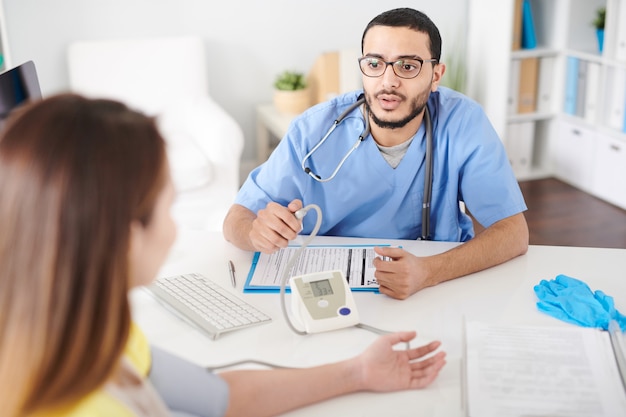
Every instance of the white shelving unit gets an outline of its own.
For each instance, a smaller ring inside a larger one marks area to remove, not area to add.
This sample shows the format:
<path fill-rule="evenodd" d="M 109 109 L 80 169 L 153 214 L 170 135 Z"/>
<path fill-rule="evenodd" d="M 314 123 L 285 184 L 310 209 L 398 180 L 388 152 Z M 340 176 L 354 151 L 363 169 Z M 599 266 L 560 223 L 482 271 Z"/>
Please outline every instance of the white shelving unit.
<path fill-rule="evenodd" d="M 7 38 L 6 22 L 5 18 L 4 9 L 4 1 L 0 0 L 0 72 L 4 72 L 6 70 L 11 68 L 11 64 L 9 56 L 9 50 Z"/>
<path fill-rule="evenodd" d="M 482 104 L 504 143 L 516 175 L 520 180 L 555 176 L 601 198 L 626 209 L 626 73 L 626 0 L 530 0 L 536 32 L 537 46 L 531 49 L 512 49 L 516 0 L 469 0 L 468 55 L 468 94 Z M 520 67 L 518 62 L 527 58 L 538 58 L 539 64 L 535 111 L 519 113 L 511 103 L 511 95 L 518 87 Z M 587 86 L 589 79 L 582 71 L 578 73 L 586 93 L 584 102 L 578 101 L 576 112 L 566 105 L 566 99 L 571 90 L 567 86 L 567 72 L 571 60 L 582 62 L 581 66 L 595 65 L 595 84 Z M 599 53 L 595 29 L 591 23 L 599 7 L 607 7 L 604 51 Z"/>

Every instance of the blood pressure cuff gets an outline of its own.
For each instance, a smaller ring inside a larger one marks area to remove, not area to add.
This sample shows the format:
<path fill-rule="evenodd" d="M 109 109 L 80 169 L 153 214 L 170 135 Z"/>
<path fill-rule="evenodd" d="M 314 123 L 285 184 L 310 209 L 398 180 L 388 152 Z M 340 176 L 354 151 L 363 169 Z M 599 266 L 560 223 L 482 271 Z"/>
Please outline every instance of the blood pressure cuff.
<path fill-rule="evenodd" d="M 563 321 L 585 327 L 601 328 L 607 331 L 611 320 L 615 320 L 619 325 L 622 331 L 626 331 L 626 316 L 622 315 L 615 307 L 613 298 L 598 290 L 592 292 L 588 285 L 580 280 L 563 275 L 559 275 L 554 279 L 549 281 L 543 280 L 533 288 L 538 298 L 537 306 L 539 310 Z"/>

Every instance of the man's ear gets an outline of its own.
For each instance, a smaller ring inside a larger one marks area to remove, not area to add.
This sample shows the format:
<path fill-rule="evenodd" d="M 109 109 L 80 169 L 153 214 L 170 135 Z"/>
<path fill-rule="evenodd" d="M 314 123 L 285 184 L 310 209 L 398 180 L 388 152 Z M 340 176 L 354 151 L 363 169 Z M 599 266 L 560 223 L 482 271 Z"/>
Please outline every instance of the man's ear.
<path fill-rule="evenodd" d="M 445 72 L 446 68 L 445 64 L 441 63 L 439 63 L 434 66 L 433 71 L 433 76 L 431 86 L 431 92 L 435 92 L 437 89 Z"/>

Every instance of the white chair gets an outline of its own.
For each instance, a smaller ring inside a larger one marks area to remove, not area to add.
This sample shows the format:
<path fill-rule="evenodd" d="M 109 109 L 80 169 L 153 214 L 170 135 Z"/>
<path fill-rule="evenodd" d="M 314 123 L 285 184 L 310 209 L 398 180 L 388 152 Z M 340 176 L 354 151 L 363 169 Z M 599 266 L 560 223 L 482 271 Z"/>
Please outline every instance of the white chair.
<path fill-rule="evenodd" d="M 244 140 L 241 128 L 208 94 L 208 74 L 204 43 L 200 37 L 176 37 L 102 41 L 81 41 L 72 43 L 68 50 L 69 78 L 71 91 L 90 97 L 98 97 L 115 99 L 156 118 L 160 129 L 167 143 L 172 175 L 178 191 L 178 196 L 173 207 L 173 215 L 179 227 L 184 228 L 221 231 L 223 219 L 234 198 L 239 186 L 239 169 Z"/>

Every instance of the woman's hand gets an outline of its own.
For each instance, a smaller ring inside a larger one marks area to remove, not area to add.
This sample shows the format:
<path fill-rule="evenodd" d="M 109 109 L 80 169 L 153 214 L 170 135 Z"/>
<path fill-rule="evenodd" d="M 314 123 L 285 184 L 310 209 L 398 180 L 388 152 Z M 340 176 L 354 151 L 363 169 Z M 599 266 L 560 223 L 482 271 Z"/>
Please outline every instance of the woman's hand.
<path fill-rule="evenodd" d="M 407 343 L 415 338 L 417 332 L 399 332 L 381 336 L 360 355 L 354 359 L 359 362 L 364 390 L 383 392 L 407 389 L 416 389 L 426 387 L 434 380 L 445 363 L 445 352 L 439 352 L 425 359 L 421 359 L 437 350 L 441 344 L 438 340 L 420 347 L 404 350 L 395 350 L 393 346 L 402 343 Z"/>

